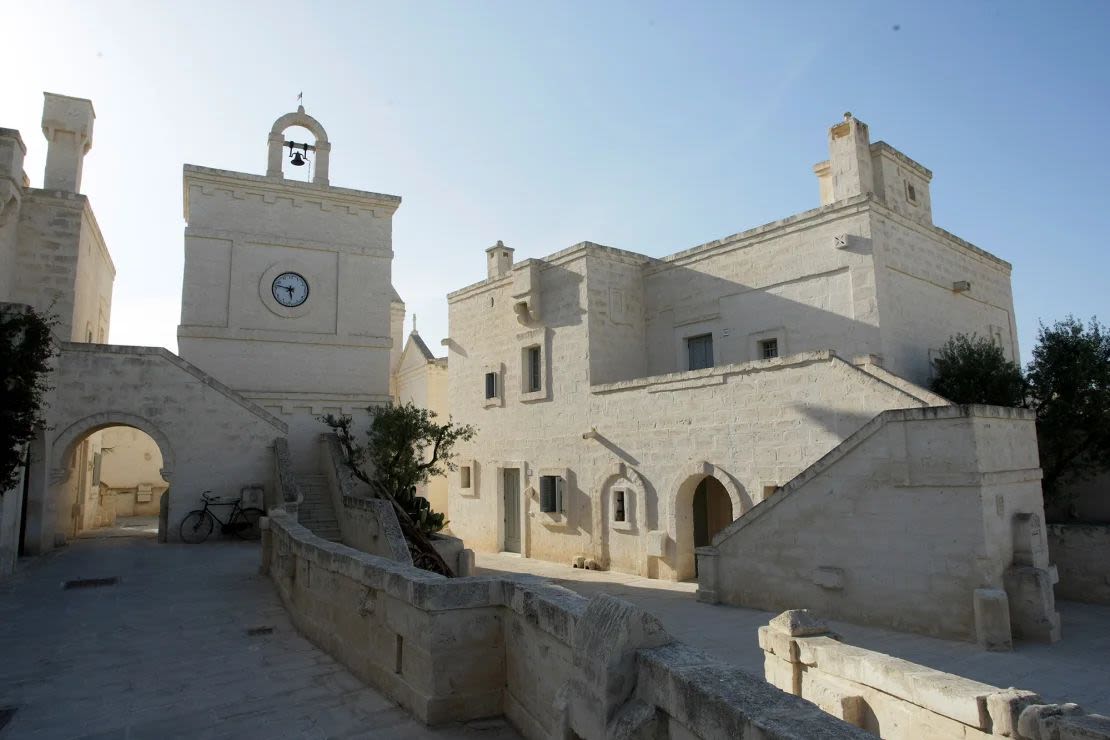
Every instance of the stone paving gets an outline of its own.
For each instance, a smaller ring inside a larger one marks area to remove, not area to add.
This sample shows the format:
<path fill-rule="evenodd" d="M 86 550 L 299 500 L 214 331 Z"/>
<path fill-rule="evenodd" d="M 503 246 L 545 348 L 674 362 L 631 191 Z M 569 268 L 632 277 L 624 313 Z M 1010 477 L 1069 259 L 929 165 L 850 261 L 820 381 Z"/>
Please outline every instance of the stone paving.
<path fill-rule="evenodd" d="M 176 738 L 463 738 L 501 740 L 518 736 L 502 719 L 430 730 L 376 691 L 366 686 L 294 630 L 270 582 L 258 574 L 259 544 L 222 541 L 193 546 L 157 543 L 148 537 L 109 537 L 77 541 L 44 557 L 26 560 L 12 578 L 0 583 L 0 727 L 7 707 L 16 710 L 0 733 L 2 740 L 50 738 L 169 740 Z M 63 590 L 63 583 L 73 579 L 119 577 L 118 584 Z M 252 628 L 273 628 L 271 633 L 247 636 Z"/>
<path fill-rule="evenodd" d="M 1036 691 L 1048 701 L 1074 701 L 1090 712 L 1110 714 L 1110 606 L 1056 602 L 1063 619 L 1063 640 L 1053 645 L 1020 642 L 1012 653 L 985 652 L 972 643 L 946 640 L 841 622 L 830 622 L 830 626 L 848 643 L 1000 687 L 1015 687 Z M 478 553 L 475 560 L 481 573 L 511 572 L 536 574 L 585 596 L 606 593 L 623 598 L 656 615 L 674 637 L 758 676 L 763 677 L 763 654 L 757 643 L 757 629 L 775 616 L 774 612 L 700 603 L 695 600 L 696 583 L 661 581 L 612 572 L 588 571 L 514 555 Z"/>

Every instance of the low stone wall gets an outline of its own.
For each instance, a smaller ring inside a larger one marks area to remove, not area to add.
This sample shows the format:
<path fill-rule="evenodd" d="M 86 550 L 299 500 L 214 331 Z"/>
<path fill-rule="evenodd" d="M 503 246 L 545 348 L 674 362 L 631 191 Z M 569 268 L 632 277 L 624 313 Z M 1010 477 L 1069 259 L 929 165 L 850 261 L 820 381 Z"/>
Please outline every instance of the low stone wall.
<path fill-rule="evenodd" d="M 884 411 L 794 479 L 721 531 L 710 547 L 698 548 L 698 600 L 771 610 L 805 607 L 826 617 L 978 642 L 990 649 L 1010 649 L 1012 638 L 1046 641 L 1059 640 L 1060 629 L 1051 589 L 1055 573 L 1051 568 L 1043 524 L 1043 508 L 1034 416 L 1028 411 L 988 406 L 946 406 Z"/>
<path fill-rule="evenodd" d="M 673 641 L 655 618 L 618 599 L 601 595 L 591 600 L 531 577 L 476 577 L 448 579 L 316 537 L 280 510 L 265 521 L 262 570 L 270 575 L 297 628 L 359 676 L 430 725 L 504 715 L 528 738 L 719 738 L 726 737 L 860 739 L 868 735 L 738 669 Z"/>
<path fill-rule="evenodd" d="M 1074 704 L 1046 705 L 1034 692 L 991 686 L 872 651 L 844 644 L 821 622 L 801 609 L 782 613 L 759 631 L 759 643 L 765 654 L 765 674 L 768 681 L 783 690 L 809 700 L 828 713 L 887 740 L 945 740 L 1008 737 L 1018 740 L 1110 740 L 1110 718 L 1086 714 Z"/>
<path fill-rule="evenodd" d="M 1063 599 L 1091 603 L 1110 604 L 1110 525 L 1062 524 L 1051 524 L 1047 526 L 1049 551 L 1058 570 L 1059 580 L 1056 586 L 1056 597 Z"/>
<path fill-rule="evenodd" d="M 387 558 L 406 565 L 412 565 L 412 558 L 395 512 L 389 502 L 370 496 L 364 484 L 358 480 L 347 466 L 337 436 L 333 433 L 324 433 L 320 439 L 320 466 L 327 476 L 333 507 L 343 541 L 347 545 L 363 552 Z"/>

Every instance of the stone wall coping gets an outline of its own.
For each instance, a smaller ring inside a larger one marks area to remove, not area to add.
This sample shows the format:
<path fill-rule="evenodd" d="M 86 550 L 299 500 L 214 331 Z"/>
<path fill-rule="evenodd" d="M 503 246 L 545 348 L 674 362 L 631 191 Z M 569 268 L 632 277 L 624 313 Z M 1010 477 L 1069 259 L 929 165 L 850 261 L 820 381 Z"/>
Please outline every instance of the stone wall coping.
<path fill-rule="evenodd" d="M 272 425 L 284 435 L 288 433 L 288 425 L 256 404 L 247 399 L 188 361 L 162 347 L 152 347 L 74 342 L 62 342 L 60 349 L 64 352 L 76 352 L 125 355 L 140 357 L 159 357 L 183 370 L 261 419 Z"/>
<path fill-rule="evenodd" d="M 660 385 L 759 372 L 773 371 L 816 363 L 832 361 L 836 356 L 832 350 L 811 351 L 767 360 L 758 360 L 722 365 L 696 370 L 675 372 L 608 383 L 590 385 L 590 392 L 596 394 L 603 394 L 650 387 Z"/>
<path fill-rule="evenodd" d="M 877 415 L 827 453 L 780 488 L 775 495 L 758 503 L 718 533 L 713 540 L 712 548 L 716 549 L 720 543 L 764 516 L 801 488 L 845 457 L 853 450 L 890 423 L 965 418 L 1011 419 L 1035 422 L 1036 414 L 1027 409 L 982 405 L 947 405 L 887 410 Z M 973 485 L 989 482 L 993 483 L 1014 480 L 1026 480 L 1035 475 L 1035 470 L 973 475 L 957 475 L 944 482 L 948 485 Z"/>
<path fill-rule="evenodd" d="M 889 155 L 903 164 L 915 170 L 928 181 L 932 180 L 933 172 L 914 160 L 899 150 L 884 141 L 880 140 L 870 144 L 870 149 L 871 153 L 881 152 Z"/>
<path fill-rule="evenodd" d="M 370 205 L 385 209 L 390 213 L 394 212 L 403 200 L 400 196 L 353 189 L 318 183 L 276 178 L 267 176 L 188 164 L 183 164 L 183 178 L 186 184 L 184 197 L 186 214 L 188 210 L 188 181 L 192 179 L 234 187 L 235 182 L 241 186 L 245 183 L 249 183 L 251 187 L 285 195 L 295 191 L 313 199 L 325 198 L 336 201 L 366 206 Z"/>
<path fill-rule="evenodd" d="M 534 576 L 472 576 L 452 579 L 320 538 L 281 510 L 270 513 L 270 527 L 287 535 L 298 556 L 322 568 L 335 572 L 363 585 L 383 591 L 420 609 L 431 612 L 506 606 L 532 624 L 562 641 L 572 644 L 575 625 L 585 610 L 588 599 Z"/>
<path fill-rule="evenodd" d="M 303 502 L 304 496 L 294 473 L 287 438 L 281 437 L 274 440 L 273 448 L 274 452 L 275 480 L 278 490 L 281 495 L 280 502 L 286 504 L 298 505 Z"/>
<path fill-rule="evenodd" d="M 718 660 L 701 651 L 680 643 L 673 643 L 659 647 L 639 650 L 637 656 L 639 678 L 637 691 L 641 699 L 657 705 L 702 737 L 725 737 L 736 738 L 752 736 L 750 728 L 757 728 L 757 736 L 771 738 L 874 739 L 873 735 L 829 715 L 812 703 L 795 701 L 794 697 L 771 686 L 761 678 Z"/>

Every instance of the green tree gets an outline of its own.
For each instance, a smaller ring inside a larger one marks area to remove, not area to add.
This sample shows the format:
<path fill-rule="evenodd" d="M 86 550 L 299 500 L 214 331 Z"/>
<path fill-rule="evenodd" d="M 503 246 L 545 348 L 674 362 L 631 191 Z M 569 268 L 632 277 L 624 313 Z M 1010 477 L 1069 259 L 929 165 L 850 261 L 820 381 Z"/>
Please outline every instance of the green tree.
<path fill-rule="evenodd" d="M 1015 407 L 1025 405 L 1026 384 L 1019 366 L 1006 358 L 1001 347 L 988 339 L 972 335 L 957 334 L 947 341 L 934 361 L 934 378 L 931 384 L 931 390 L 957 404 L 983 404 Z"/>
<path fill-rule="evenodd" d="M 415 495 L 416 486 L 434 477 L 456 470 L 454 447 L 458 442 L 472 440 L 477 430 L 472 425 L 459 425 L 449 420 L 444 424 L 437 423 L 435 412 L 410 404 L 376 406 L 368 408 L 371 418 L 365 444 L 355 439 L 350 416 L 325 415 L 322 421 L 334 430 L 345 453 L 347 465 L 358 478 L 369 484 L 374 494 L 392 501 L 407 538 L 423 557 L 431 558 L 434 571 L 447 567 L 431 548 L 426 537 L 440 530 L 446 525 L 444 514 L 432 510 L 425 501 Z"/>
<path fill-rule="evenodd" d="M 1031 405 L 1037 414 L 1037 429 L 1045 499 L 1057 504 L 1065 504 L 1065 484 L 1083 480 L 1110 469 L 1110 332 L 1093 317 L 1087 326 L 1071 316 L 1048 327 L 1041 323 L 1032 362 L 1028 365 Z"/>
<path fill-rule="evenodd" d="M 44 425 L 45 395 L 50 389 L 47 381 L 50 370 L 50 361 L 56 352 L 52 332 L 56 321 L 54 317 L 17 304 L 0 304 L 0 493 L 12 488 L 18 481 L 18 469 L 23 463 L 23 451 L 25 444 L 35 436 L 35 427 Z"/>

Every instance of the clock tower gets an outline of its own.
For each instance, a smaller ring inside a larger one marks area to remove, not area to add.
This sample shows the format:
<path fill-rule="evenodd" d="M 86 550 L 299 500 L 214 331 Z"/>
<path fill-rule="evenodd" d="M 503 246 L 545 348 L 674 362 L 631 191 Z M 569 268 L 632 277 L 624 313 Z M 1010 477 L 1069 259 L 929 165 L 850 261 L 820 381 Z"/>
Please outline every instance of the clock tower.
<path fill-rule="evenodd" d="M 315 417 L 328 412 L 364 415 L 367 406 L 389 402 L 390 357 L 394 341 L 390 317 L 404 307 L 391 285 L 392 216 L 401 202 L 400 197 L 331 186 L 329 182 L 330 143 L 324 128 L 301 108 L 276 120 L 269 135 L 268 166 L 264 176 L 189 165 L 184 166 L 185 259 L 178 343 L 181 356 L 288 423 L 290 447 L 298 470 L 315 468 L 318 435 L 326 429 Z M 286 179 L 281 168 L 286 163 L 312 168 L 311 182 Z M 305 127 L 316 139 L 312 142 L 285 141 L 285 131 L 292 126 Z"/>

